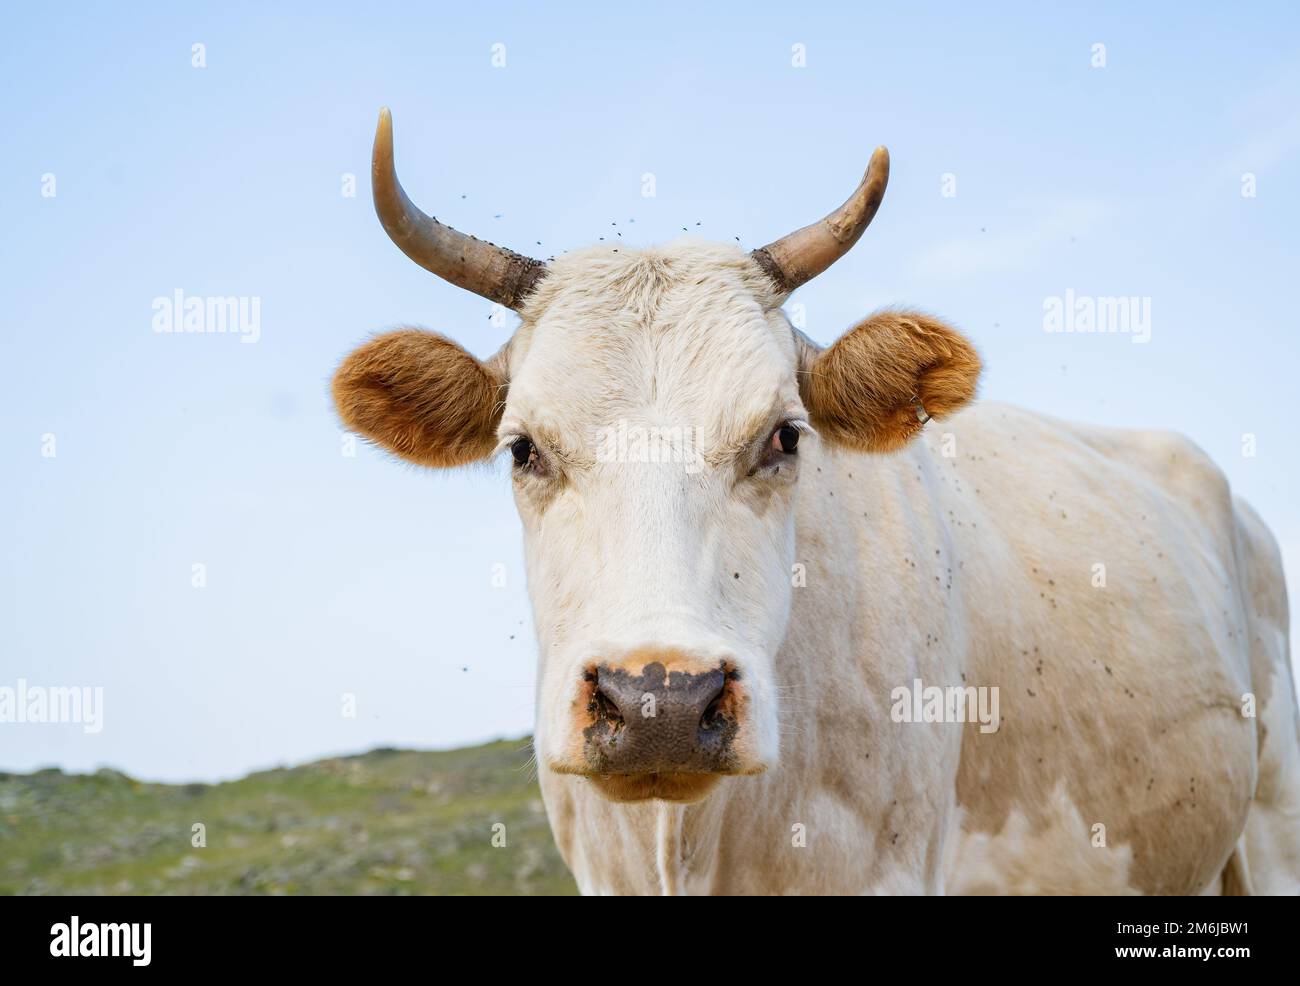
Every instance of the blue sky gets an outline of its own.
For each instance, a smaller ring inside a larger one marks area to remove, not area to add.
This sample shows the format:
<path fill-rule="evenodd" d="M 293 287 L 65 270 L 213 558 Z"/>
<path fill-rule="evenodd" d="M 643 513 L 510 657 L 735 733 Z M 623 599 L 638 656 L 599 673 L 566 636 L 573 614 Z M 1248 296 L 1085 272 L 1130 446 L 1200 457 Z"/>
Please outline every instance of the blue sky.
<path fill-rule="evenodd" d="M 208 779 L 375 745 L 451 746 L 530 729 L 534 656 L 516 516 L 502 467 L 439 475 L 396 464 L 368 448 L 344 457 L 326 383 L 339 358 L 371 331 L 406 323 L 439 329 L 486 355 L 508 337 L 485 301 L 440 282 L 405 259 L 383 234 L 369 202 L 368 160 L 378 107 L 393 108 L 399 170 L 414 201 L 461 229 L 544 256 L 615 235 L 640 245 L 691 233 L 754 247 L 823 215 L 853 189 L 875 144 L 890 146 L 893 172 L 882 210 L 856 251 L 798 293 L 811 335 L 825 342 L 881 304 L 922 306 L 964 328 L 987 358 L 983 395 L 1094 423 L 1180 429 L 1208 450 L 1271 526 L 1300 580 L 1296 282 L 1300 260 L 1300 15 L 1292 3 L 1187 10 L 1184 4 L 1006 5 L 795 5 L 342 4 L 323 2 L 275 12 L 255 4 L 26 7 L 9 12 L 0 46 L 3 307 L 0 484 L 6 527 L 0 567 L 0 682 L 103 687 L 105 728 L 0 723 L 0 769 L 117 767 L 151 779 Z M 1043 300 L 1066 293 L 1150 297 L 1152 338 L 1044 333 Z M 153 332 L 153 300 L 185 294 L 261 298 L 260 338 Z M 356 695 L 356 718 L 341 715 L 342 694 Z M 192 586 L 193 564 L 206 565 L 207 588 Z M 1242 196 L 1243 173 L 1255 175 L 1255 197 Z"/>

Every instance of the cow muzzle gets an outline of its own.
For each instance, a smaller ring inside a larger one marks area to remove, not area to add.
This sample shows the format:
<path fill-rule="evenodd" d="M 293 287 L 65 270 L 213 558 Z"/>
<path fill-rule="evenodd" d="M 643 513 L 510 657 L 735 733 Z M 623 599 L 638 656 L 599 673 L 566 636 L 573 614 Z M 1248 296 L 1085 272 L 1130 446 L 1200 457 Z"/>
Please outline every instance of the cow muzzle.
<path fill-rule="evenodd" d="M 654 798 L 673 801 L 694 801 L 704 796 L 722 775 L 758 772 L 746 754 L 743 733 L 748 702 L 741 674 L 730 662 L 720 661 L 711 667 L 666 655 L 664 659 L 600 662 L 586 669 L 578 710 L 582 767 L 571 772 L 587 775 L 607 797 L 621 802 Z"/>

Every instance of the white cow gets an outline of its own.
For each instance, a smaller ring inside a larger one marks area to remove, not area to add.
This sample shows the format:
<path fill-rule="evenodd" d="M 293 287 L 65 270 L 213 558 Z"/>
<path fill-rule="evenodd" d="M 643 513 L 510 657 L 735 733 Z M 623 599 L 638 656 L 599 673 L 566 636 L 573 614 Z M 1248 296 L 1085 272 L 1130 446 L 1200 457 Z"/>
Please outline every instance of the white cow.
<path fill-rule="evenodd" d="M 409 256 L 444 278 L 515 309 L 523 320 L 509 344 L 485 362 L 443 337 L 410 329 L 376 337 L 345 359 L 333 382 L 345 424 L 417 464 L 454 467 L 509 448 L 540 650 L 536 748 L 544 800 L 560 850 L 585 893 L 1293 893 L 1300 890 L 1300 747 L 1282 564 L 1270 533 L 1198 447 L 1174 434 L 1083 427 L 995 403 L 972 406 L 980 362 L 966 339 L 935 318 L 911 312 L 876 313 L 822 351 L 792 328 L 780 308 L 790 292 L 851 248 L 881 201 L 889 162 L 881 149 L 855 195 L 830 217 L 756 252 L 686 241 L 651 250 L 585 249 L 543 264 L 460 234 L 417 211 L 396 183 L 387 111 L 375 139 L 374 198 L 384 227 Z"/>

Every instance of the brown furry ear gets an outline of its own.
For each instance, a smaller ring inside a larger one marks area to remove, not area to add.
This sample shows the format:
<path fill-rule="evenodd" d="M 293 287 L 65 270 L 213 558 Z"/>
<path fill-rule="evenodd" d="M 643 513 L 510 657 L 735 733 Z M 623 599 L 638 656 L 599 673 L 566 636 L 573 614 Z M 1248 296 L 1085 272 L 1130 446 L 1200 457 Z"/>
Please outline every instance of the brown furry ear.
<path fill-rule="evenodd" d="M 922 426 L 915 400 L 934 418 L 946 417 L 973 400 L 981 367 L 979 355 L 962 335 L 938 320 L 920 313 L 885 311 L 868 317 L 810 360 L 801 379 L 803 399 L 815 427 L 828 440 L 859 451 L 888 452 L 901 448 L 919 432 Z"/>
<path fill-rule="evenodd" d="M 467 464 L 486 457 L 496 445 L 496 429 L 504 402 L 506 382 L 498 358 L 484 364 L 450 339 L 430 332 L 406 329 L 380 335 L 358 348 L 344 360 L 333 377 L 332 390 L 335 405 L 345 426 L 409 461 L 425 466 L 448 467 Z"/>

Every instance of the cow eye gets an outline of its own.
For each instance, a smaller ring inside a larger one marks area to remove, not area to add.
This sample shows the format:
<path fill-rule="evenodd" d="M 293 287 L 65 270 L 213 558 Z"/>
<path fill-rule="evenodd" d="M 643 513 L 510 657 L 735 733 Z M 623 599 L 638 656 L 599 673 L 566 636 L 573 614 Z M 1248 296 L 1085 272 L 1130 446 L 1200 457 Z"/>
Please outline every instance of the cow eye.
<path fill-rule="evenodd" d="M 794 454 L 796 451 L 800 433 L 797 428 L 789 424 L 783 424 L 772 435 L 772 449 L 787 454 Z"/>
<path fill-rule="evenodd" d="M 782 474 L 782 465 L 788 466 L 784 474 L 788 476 L 794 475 L 793 468 L 801 433 L 807 427 L 798 421 L 786 420 L 774 429 L 762 449 L 758 461 L 754 462 L 746 475 L 753 477 L 761 471 L 766 476 L 774 476 Z"/>
<path fill-rule="evenodd" d="M 538 457 L 536 446 L 531 439 L 521 436 L 511 443 L 510 450 L 515 463 L 521 467 L 527 467 L 537 461 Z"/>

